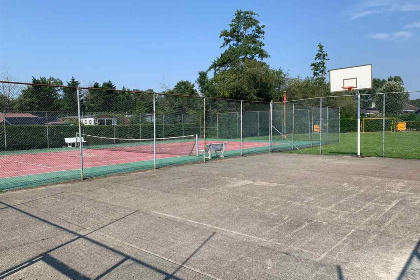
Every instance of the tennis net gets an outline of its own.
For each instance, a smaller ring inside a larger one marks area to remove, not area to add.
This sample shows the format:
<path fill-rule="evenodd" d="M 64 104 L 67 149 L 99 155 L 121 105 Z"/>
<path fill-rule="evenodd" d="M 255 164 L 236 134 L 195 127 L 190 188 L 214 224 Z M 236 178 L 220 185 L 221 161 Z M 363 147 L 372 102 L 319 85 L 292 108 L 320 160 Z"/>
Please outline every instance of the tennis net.
<path fill-rule="evenodd" d="M 86 134 L 82 134 L 85 142 L 83 145 L 85 149 L 90 149 L 114 151 L 138 153 L 154 153 L 154 139 L 142 139 L 120 138 L 114 138 L 98 136 Z M 178 156 L 197 155 L 198 151 L 198 139 L 197 135 L 188 135 L 184 136 L 161 138 L 156 138 L 156 154 L 164 154 Z"/>

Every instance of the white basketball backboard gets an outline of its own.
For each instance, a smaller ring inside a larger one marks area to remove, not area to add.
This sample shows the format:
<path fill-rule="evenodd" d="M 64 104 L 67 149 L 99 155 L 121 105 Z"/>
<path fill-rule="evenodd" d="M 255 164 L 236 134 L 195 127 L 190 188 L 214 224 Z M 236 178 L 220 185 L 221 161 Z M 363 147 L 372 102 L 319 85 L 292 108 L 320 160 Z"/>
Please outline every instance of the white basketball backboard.
<path fill-rule="evenodd" d="M 343 87 L 353 87 L 353 89 L 361 90 L 364 89 L 372 89 L 372 64 L 357 66 L 350 67 L 337 69 L 333 69 L 329 71 L 330 77 L 330 91 L 333 92 L 344 91 Z"/>

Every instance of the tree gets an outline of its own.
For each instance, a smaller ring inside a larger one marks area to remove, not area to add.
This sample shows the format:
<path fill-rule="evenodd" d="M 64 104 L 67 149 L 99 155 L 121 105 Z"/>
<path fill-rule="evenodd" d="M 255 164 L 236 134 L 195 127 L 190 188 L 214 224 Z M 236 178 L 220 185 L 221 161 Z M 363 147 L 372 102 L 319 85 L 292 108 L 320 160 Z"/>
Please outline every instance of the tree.
<path fill-rule="evenodd" d="M 115 103 L 117 95 L 116 91 L 116 86 L 109 80 L 108 82 L 104 82 L 101 86 L 99 83 L 95 82 L 92 88 L 88 90 L 88 92 L 84 99 L 84 104 L 86 112 L 111 112 L 115 110 L 118 111 L 118 108 L 115 108 Z"/>
<path fill-rule="evenodd" d="M 21 95 L 17 99 L 16 105 L 16 109 L 22 111 L 55 111 L 59 110 L 60 102 L 59 102 L 61 87 L 56 87 L 57 85 L 60 86 L 63 84 L 61 80 L 53 77 L 48 78 L 44 77 L 37 79 L 33 76 L 32 81 L 33 85 L 29 86 L 21 91 Z"/>
<path fill-rule="evenodd" d="M 405 90 L 403 81 L 400 76 L 395 76 L 393 77 L 389 77 L 388 79 L 378 90 L 379 93 L 388 93 L 385 98 L 386 114 L 391 115 L 396 115 L 402 113 L 404 107 L 409 101 L 409 94 Z M 383 110 L 383 95 L 377 94 L 374 99 L 376 104 L 377 109 L 381 111 Z"/>
<path fill-rule="evenodd" d="M 269 101 L 280 96 L 285 83 L 286 74 L 280 69 L 271 69 L 263 60 L 269 57 L 268 53 L 263 49 L 264 45 L 263 39 L 265 34 L 264 27 L 257 18 L 259 15 L 252 11 L 245 11 L 237 10 L 229 26 L 230 28 L 221 31 L 220 36 L 223 40 L 221 48 L 225 48 L 225 51 L 212 63 L 207 72 L 200 72 L 197 81 L 201 94 L 205 96 L 240 99 L 252 101 L 252 100 Z M 209 78 L 207 73 L 213 69 L 213 77 Z"/>
<path fill-rule="evenodd" d="M 322 80 L 325 80 L 326 72 L 327 70 L 326 63 L 329 59 L 328 57 L 328 53 L 324 50 L 324 46 L 321 42 L 318 45 L 318 51 L 316 55 L 315 56 L 315 61 L 310 65 L 313 72 L 313 77 L 316 78 L 322 78 Z"/>
<path fill-rule="evenodd" d="M 1 83 L 0 86 L 0 110 L 8 110 L 8 111 L 12 110 L 13 104 L 14 99 L 18 96 L 20 92 L 20 88 L 19 85 L 12 84 L 8 83 Z M 0 74 L 0 79 L 7 82 L 12 81 L 13 81 L 13 77 L 11 77 L 9 73 L 5 70 Z"/>
<path fill-rule="evenodd" d="M 64 111 L 70 111 L 74 112 L 77 111 L 77 88 L 80 84 L 80 82 L 74 79 L 76 78 L 72 77 L 70 81 L 66 82 L 68 87 L 63 88 L 63 95 L 61 101 L 61 110 Z"/>
<path fill-rule="evenodd" d="M 236 10 L 234 18 L 229 25 L 230 29 L 222 30 L 219 37 L 223 39 L 223 43 L 221 48 L 226 48 L 219 58 L 214 61 L 208 70 L 213 70 L 217 73 L 223 70 L 226 70 L 232 67 L 237 67 L 242 62 L 249 60 L 263 61 L 264 59 L 269 57 L 268 53 L 263 48 L 264 44 L 263 41 L 265 33 L 264 28 L 256 18 L 259 15 L 252 11 L 248 11 Z"/>
<path fill-rule="evenodd" d="M 194 84 L 190 82 L 185 80 L 181 80 L 174 86 L 173 93 L 181 95 L 194 96 L 198 96 L 198 93 L 196 89 L 195 88 Z"/>

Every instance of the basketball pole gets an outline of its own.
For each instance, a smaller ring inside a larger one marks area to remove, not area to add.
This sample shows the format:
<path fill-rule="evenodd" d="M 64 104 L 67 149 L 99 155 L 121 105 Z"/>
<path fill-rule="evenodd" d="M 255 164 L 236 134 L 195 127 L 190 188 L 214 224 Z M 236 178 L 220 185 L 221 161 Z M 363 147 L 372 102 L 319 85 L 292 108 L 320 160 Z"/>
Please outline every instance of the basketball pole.
<path fill-rule="evenodd" d="M 272 99 L 270 103 L 269 121 L 270 125 L 269 134 L 269 152 L 272 152 L 273 133 L 273 101 Z"/>
<path fill-rule="evenodd" d="M 361 113 L 360 106 L 361 108 L 360 101 L 360 93 L 358 89 L 357 91 L 357 156 L 360 157 L 361 155 L 360 149 L 361 141 L 360 135 L 361 133 L 361 124 L 360 117 Z"/>

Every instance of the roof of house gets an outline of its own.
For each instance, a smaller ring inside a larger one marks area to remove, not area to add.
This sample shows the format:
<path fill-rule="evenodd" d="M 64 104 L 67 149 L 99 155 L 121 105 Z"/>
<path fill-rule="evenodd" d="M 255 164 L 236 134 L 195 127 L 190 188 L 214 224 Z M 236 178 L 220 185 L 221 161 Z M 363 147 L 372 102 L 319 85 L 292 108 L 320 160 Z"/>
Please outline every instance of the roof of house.
<path fill-rule="evenodd" d="M 4 119 L 5 118 L 36 118 L 38 117 L 34 115 L 29 113 L 8 113 L 4 114 L 0 114 L 0 121 L 1 123 Z"/>
<path fill-rule="evenodd" d="M 409 104 L 407 104 L 405 105 L 403 110 L 406 111 L 410 111 L 415 112 L 419 109 L 413 105 Z"/>

